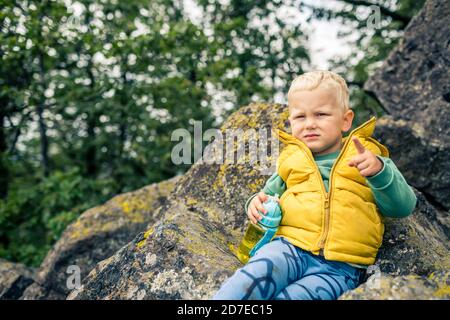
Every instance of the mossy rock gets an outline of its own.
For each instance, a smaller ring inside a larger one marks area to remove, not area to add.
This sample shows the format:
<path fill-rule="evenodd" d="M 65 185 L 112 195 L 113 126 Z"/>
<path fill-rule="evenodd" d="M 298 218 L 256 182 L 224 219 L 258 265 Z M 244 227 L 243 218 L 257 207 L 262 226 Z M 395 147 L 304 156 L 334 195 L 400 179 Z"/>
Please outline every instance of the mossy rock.
<path fill-rule="evenodd" d="M 339 298 L 341 300 L 433 300 L 450 299 L 450 271 L 445 272 L 434 272 L 428 277 L 422 277 L 413 274 L 409 275 L 395 277 L 384 273 L 376 274 L 369 278 L 368 281 L 354 290 L 346 293 Z"/>
<path fill-rule="evenodd" d="M 118 195 L 102 205 L 90 209 L 83 213 L 75 222 L 68 226 L 60 238 L 46 257 L 38 270 L 36 282 L 24 292 L 22 299 L 64 299 L 70 291 L 66 283 L 71 273 L 66 272 L 69 266 L 78 266 L 81 279 L 85 277 L 97 263 L 109 257 L 134 238 L 136 234 L 145 229 L 148 223 L 156 221 L 158 217 L 158 210 L 164 203 L 168 195 L 175 187 L 180 177 L 176 177 L 166 181 L 149 185 L 133 192 Z"/>

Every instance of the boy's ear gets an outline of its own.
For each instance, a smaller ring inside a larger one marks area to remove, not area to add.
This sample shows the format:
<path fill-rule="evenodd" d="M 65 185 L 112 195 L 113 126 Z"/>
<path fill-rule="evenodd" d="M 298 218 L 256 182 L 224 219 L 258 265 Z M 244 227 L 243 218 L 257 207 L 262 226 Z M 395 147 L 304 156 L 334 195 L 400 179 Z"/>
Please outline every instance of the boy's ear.
<path fill-rule="evenodd" d="M 350 109 L 346 111 L 343 116 L 343 122 L 342 131 L 345 132 L 346 132 L 351 128 L 353 119 L 354 119 L 354 112 Z"/>

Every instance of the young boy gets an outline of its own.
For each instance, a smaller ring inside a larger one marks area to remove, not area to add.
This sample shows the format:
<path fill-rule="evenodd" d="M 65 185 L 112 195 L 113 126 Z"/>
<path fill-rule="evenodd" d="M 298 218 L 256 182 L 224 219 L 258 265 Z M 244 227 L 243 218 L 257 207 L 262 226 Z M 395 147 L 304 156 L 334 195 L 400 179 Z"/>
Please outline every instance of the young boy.
<path fill-rule="evenodd" d="M 388 149 L 371 137 L 375 127 L 375 117 L 350 132 L 349 137 L 343 138 L 342 133 L 351 129 L 354 113 L 349 107 L 348 89 L 344 79 L 330 71 L 312 71 L 297 77 L 292 83 L 288 93 L 289 120 L 293 135 L 280 130 L 276 131 L 280 140 L 286 145 L 277 160 L 277 172 L 271 176 L 260 193 L 252 196 L 246 203 L 246 213 L 253 224 L 266 212 L 262 205 L 269 195 L 282 194 L 279 201 L 283 214 L 279 228 L 272 241 L 265 245 L 241 268 L 225 282 L 213 298 L 225 300 L 244 299 L 336 299 L 346 291 L 355 289 L 361 282 L 367 267 L 375 262 L 376 254 L 382 242 L 384 230 L 384 217 L 406 217 L 414 210 L 417 197 L 389 157 Z"/>

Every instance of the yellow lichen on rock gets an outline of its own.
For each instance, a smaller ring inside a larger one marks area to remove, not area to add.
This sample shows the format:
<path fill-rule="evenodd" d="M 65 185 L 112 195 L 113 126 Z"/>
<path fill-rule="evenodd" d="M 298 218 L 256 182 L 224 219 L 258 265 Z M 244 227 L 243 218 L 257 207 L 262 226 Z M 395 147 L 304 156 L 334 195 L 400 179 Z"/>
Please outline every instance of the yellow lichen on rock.
<path fill-rule="evenodd" d="M 253 193 L 259 192 L 261 189 L 265 181 L 265 179 L 263 178 L 258 178 L 260 179 L 255 179 L 254 182 L 248 184 L 247 186 L 251 191 Z"/>
<path fill-rule="evenodd" d="M 198 202 L 197 200 L 192 198 L 188 198 L 186 202 L 186 204 L 190 206 L 193 205 L 197 204 Z"/>
<path fill-rule="evenodd" d="M 449 299 L 450 297 L 450 285 L 449 287 L 450 279 L 450 272 L 434 272 L 429 275 L 428 279 L 435 283 L 437 285 L 438 289 L 434 292 L 434 296 L 441 299 Z"/>
<path fill-rule="evenodd" d="M 225 173 L 228 166 L 227 164 L 222 164 L 219 169 L 219 171 L 212 185 L 213 188 L 216 192 L 224 187 L 223 181 L 225 178 Z"/>
<path fill-rule="evenodd" d="M 120 207 L 122 211 L 132 223 L 143 223 L 145 219 L 143 214 L 150 210 L 154 200 L 148 198 L 144 199 L 139 197 L 133 197 L 135 198 L 129 197 L 115 197 L 115 203 Z"/>
<path fill-rule="evenodd" d="M 437 297 L 443 299 L 443 298 L 450 299 L 450 286 L 446 285 L 445 285 L 441 287 L 433 294 Z"/>
<path fill-rule="evenodd" d="M 154 228 L 153 227 L 151 228 L 144 233 L 143 240 L 142 240 L 135 246 L 139 249 L 145 244 L 148 237 L 154 232 Z"/>
<path fill-rule="evenodd" d="M 179 225 L 184 237 L 180 237 L 179 241 L 190 253 L 207 260 L 214 264 L 221 263 L 221 264 L 236 263 L 236 261 L 230 256 L 231 260 L 224 259 L 223 250 L 220 250 L 221 246 L 219 242 L 224 241 L 226 242 L 222 233 L 218 230 L 213 231 L 205 229 L 200 220 L 192 219 L 189 224 Z M 211 241 L 217 242 L 217 246 L 211 246 Z"/>

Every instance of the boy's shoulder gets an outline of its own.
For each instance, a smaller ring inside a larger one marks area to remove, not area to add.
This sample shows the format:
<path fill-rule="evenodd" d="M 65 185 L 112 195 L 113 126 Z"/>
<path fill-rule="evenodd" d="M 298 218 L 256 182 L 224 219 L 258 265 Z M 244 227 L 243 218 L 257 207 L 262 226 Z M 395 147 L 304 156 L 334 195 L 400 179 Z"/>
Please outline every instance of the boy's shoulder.
<path fill-rule="evenodd" d="M 300 150 L 298 146 L 291 144 L 289 144 L 284 146 L 279 155 L 277 161 L 277 166 L 279 166 L 281 164 L 294 153 L 299 151 Z"/>

